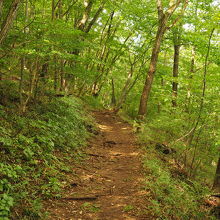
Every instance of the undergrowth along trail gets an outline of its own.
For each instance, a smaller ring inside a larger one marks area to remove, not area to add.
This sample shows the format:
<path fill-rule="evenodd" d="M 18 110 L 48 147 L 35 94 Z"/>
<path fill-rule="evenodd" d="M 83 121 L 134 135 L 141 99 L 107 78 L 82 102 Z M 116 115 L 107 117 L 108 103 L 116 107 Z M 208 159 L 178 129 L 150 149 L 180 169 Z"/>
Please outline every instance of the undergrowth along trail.
<path fill-rule="evenodd" d="M 99 130 L 96 134 L 90 141 L 86 153 L 88 156 L 82 164 L 73 166 L 73 171 L 72 182 L 61 199 L 50 201 L 47 205 L 47 210 L 50 214 L 49 219 L 91 219 L 96 220 L 133 219 L 152 219 L 144 213 L 145 208 L 147 192 L 144 188 L 143 181 L 143 175 L 140 155 L 141 153 L 136 141 L 132 128 L 129 124 L 123 121 L 116 115 L 108 111 L 94 111 L 93 114 L 97 122 Z"/>

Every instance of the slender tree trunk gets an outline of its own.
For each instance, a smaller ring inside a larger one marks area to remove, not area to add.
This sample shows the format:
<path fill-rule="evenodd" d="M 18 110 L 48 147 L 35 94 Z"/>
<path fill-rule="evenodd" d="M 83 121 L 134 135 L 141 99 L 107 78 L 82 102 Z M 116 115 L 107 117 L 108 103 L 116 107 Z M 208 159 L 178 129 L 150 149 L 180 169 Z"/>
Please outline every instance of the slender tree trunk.
<path fill-rule="evenodd" d="M 20 105 L 20 109 L 22 113 L 23 98 L 22 92 L 23 86 L 23 80 L 24 76 L 23 78 L 24 74 L 24 59 L 22 56 L 21 61 L 21 62 L 20 66 L 21 64 L 20 75 L 19 89 L 19 93 Z"/>
<path fill-rule="evenodd" d="M 207 54 L 206 54 L 204 67 L 203 80 L 202 95 L 201 97 L 199 111 L 197 121 L 195 123 L 194 127 L 190 136 L 189 135 L 188 143 L 189 147 L 191 145 L 194 137 L 194 135 L 199 124 L 202 116 L 202 113 L 204 105 L 206 89 L 206 81 L 208 65 L 208 61 L 210 50 L 211 44 L 211 40 L 215 29 L 213 28 L 210 34 L 208 44 Z"/>
<path fill-rule="evenodd" d="M 147 108 L 147 104 L 149 97 L 150 92 L 152 85 L 154 76 L 156 69 L 158 58 L 159 53 L 162 40 L 163 37 L 166 30 L 167 17 L 163 16 L 163 21 L 162 19 L 161 23 L 158 28 L 155 42 L 153 48 L 151 56 L 151 60 L 150 63 L 149 68 L 144 86 L 141 97 L 140 102 L 138 115 L 143 117 L 146 113 Z"/>
<path fill-rule="evenodd" d="M 123 88 L 117 104 L 115 111 L 118 112 L 122 106 L 123 104 L 126 100 L 126 98 L 128 94 L 130 85 L 131 85 L 132 78 L 134 70 L 135 60 L 132 64 L 131 62 L 130 70 L 128 74 L 127 79 Z"/>
<path fill-rule="evenodd" d="M 191 92 L 192 86 L 192 82 L 193 76 L 195 72 L 195 61 L 196 47 L 197 46 L 193 45 L 191 55 L 191 62 L 190 66 L 189 79 L 187 91 L 187 95 L 186 108 L 186 112 L 190 113 L 190 109 L 192 100 L 192 96 Z M 194 11 L 195 17 L 197 17 L 198 13 L 198 7 L 199 1 L 197 0 L 196 2 L 195 13 Z M 196 25 L 194 28 L 194 33 L 196 33 Z"/>
<path fill-rule="evenodd" d="M 97 53 L 97 59 L 98 59 L 104 63 L 106 63 L 106 62 L 108 59 L 110 51 L 110 48 L 107 47 L 107 44 L 110 37 L 114 37 L 116 31 L 116 27 L 112 32 L 111 29 L 114 16 L 114 12 L 113 11 L 110 15 L 110 16 L 102 31 L 100 42 L 101 49 Z M 92 93 L 93 95 L 96 94 L 96 90 L 97 90 L 98 83 L 104 74 L 105 68 L 105 64 L 98 64 L 96 69 L 98 74 L 93 84 L 92 89 Z M 108 25 L 108 28 L 105 34 L 104 30 L 105 30 Z M 105 43 L 104 41 L 105 39 Z M 103 46 L 102 44 L 103 42 Z"/>
<path fill-rule="evenodd" d="M 61 67 L 60 72 L 60 91 L 64 91 L 65 84 L 64 81 L 64 60 L 61 59 L 60 64 L 60 69 Z"/>
<path fill-rule="evenodd" d="M 113 106 L 113 108 L 116 104 L 115 90 L 114 81 L 113 77 L 111 81 L 112 91 L 111 102 L 111 106 Z"/>
<path fill-rule="evenodd" d="M 190 76 L 188 77 L 192 78 L 193 76 L 194 71 L 195 67 L 195 46 L 193 46 L 192 51 L 191 61 L 190 70 Z"/>
<path fill-rule="evenodd" d="M 187 91 L 187 100 L 186 111 L 189 112 L 190 112 L 191 99 L 191 91 L 192 83 L 193 75 L 195 71 L 195 46 L 193 46 L 192 49 L 191 62 L 190 66 L 189 81 Z"/>
<path fill-rule="evenodd" d="M 2 21 L 2 16 L 3 4 L 3 0 L 0 0 L 0 24 Z"/>
<path fill-rule="evenodd" d="M 98 18 L 104 7 L 104 1 L 103 1 L 100 6 L 96 13 L 95 14 L 93 18 L 89 23 L 87 27 L 85 28 L 85 32 L 88 33 L 91 29 L 93 25 L 94 25 Z"/>
<path fill-rule="evenodd" d="M 19 89 L 20 105 L 20 110 L 21 114 L 23 112 L 23 108 L 24 104 L 23 96 L 22 91 L 23 93 L 24 76 L 24 71 L 25 67 L 26 59 L 23 55 L 21 58 L 21 63 L 20 76 Z M 28 0 L 26 0 L 25 5 L 25 12 L 24 10 L 25 18 L 25 23 L 29 22 L 28 21 L 29 14 L 28 13 L 28 9 L 29 5 L 28 4 Z M 26 35 L 28 31 L 29 30 L 25 27 L 23 31 L 25 35 L 26 37 Z M 25 44 L 22 46 L 24 47 L 27 45 Z"/>
<path fill-rule="evenodd" d="M 119 98 L 119 101 L 118 102 L 115 110 L 116 112 L 119 111 L 126 99 L 127 93 L 131 82 L 132 74 L 130 73 L 129 72 L 128 77 L 122 90 L 121 94 Z"/>
<path fill-rule="evenodd" d="M 54 91 L 57 92 L 58 88 L 58 74 L 59 76 L 58 72 L 58 68 L 57 64 L 58 60 L 56 56 L 55 55 L 53 60 L 54 62 L 55 67 L 54 65 Z"/>
<path fill-rule="evenodd" d="M 213 188 L 216 192 L 220 193 L 220 157 L 219 157 L 216 170 L 215 177 L 214 181 Z"/>
<path fill-rule="evenodd" d="M 16 16 L 19 5 L 21 1 L 22 0 L 14 0 L 10 8 L 6 18 L 3 23 L 1 27 L 0 36 L 0 44 L 2 44 L 2 43 L 6 37 L 9 30 Z"/>
<path fill-rule="evenodd" d="M 178 83 L 176 81 L 178 79 L 179 69 L 179 59 L 180 45 L 178 44 L 174 44 L 174 58 L 173 71 L 173 75 L 174 79 L 176 79 L 174 82 L 173 80 L 172 87 L 172 93 L 173 97 L 172 102 L 173 107 L 176 107 L 177 105 L 177 99 L 178 87 Z"/>
<path fill-rule="evenodd" d="M 46 59 L 44 65 L 43 63 L 42 68 L 40 73 L 40 77 L 44 79 L 45 79 L 46 74 L 47 76 L 49 66 L 48 61 L 49 63 L 49 59 Z"/>
<path fill-rule="evenodd" d="M 58 18 L 61 19 L 62 19 L 63 11 L 63 4 L 62 0 L 59 0 L 58 5 Z"/>
<path fill-rule="evenodd" d="M 55 0 L 52 0 L 51 11 L 51 16 L 52 22 L 55 18 Z"/>

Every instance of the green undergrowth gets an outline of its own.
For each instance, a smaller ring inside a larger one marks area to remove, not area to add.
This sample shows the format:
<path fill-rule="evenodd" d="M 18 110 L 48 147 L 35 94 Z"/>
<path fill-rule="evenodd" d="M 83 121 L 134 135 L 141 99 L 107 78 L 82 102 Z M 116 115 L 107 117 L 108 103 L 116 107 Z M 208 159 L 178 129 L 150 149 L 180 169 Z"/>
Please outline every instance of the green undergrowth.
<path fill-rule="evenodd" d="M 16 106 L 10 109 L 0 105 L 0 152 L 1 156 L 0 161 L 0 219 L 45 219 L 45 213 L 41 212 L 42 208 L 42 200 L 49 198 L 60 197 L 62 191 L 67 181 L 64 177 L 65 174 L 71 172 L 70 162 L 80 160 L 84 157 L 81 149 L 85 144 L 87 139 L 90 135 L 89 131 L 93 125 L 93 120 L 85 111 L 82 102 L 75 98 L 54 98 L 43 103 L 35 105 L 24 115 L 19 115 L 16 111 Z"/>
<path fill-rule="evenodd" d="M 146 190 L 150 192 L 151 196 L 150 203 L 146 210 L 157 219 L 173 219 L 182 220 L 197 219 L 201 220 L 206 219 L 216 219 L 210 213 L 210 207 L 206 206 L 204 201 L 211 192 L 212 185 L 215 168 L 209 161 L 215 162 L 217 154 L 215 150 L 215 136 L 208 132 L 208 129 L 200 126 L 196 132 L 194 140 L 189 145 L 186 134 L 191 130 L 191 123 L 187 118 L 186 114 L 178 112 L 175 113 L 165 112 L 155 117 L 150 117 L 140 124 L 136 126 L 140 126 L 139 139 L 140 144 L 144 146 L 145 155 L 143 163 L 146 171 Z M 209 126 L 208 123 L 203 126 Z M 207 140 L 210 145 L 207 145 Z"/>
<path fill-rule="evenodd" d="M 182 220 L 199 219 L 197 220 L 210 219 L 216 219 L 212 216 L 209 216 L 209 210 L 204 204 L 204 198 L 210 193 L 208 188 L 198 182 L 187 179 L 181 171 L 181 170 L 172 158 L 166 155 L 156 152 L 153 147 L 149 147 L 146 151 L 143 163 L 146 172 L 146 176 L 145 189 L 150 192 L 150 198 L 149 203 L 146 209 L 148 213 L 155 217 L 155 219 L 168 220 L 173 219 Z"/>
<path fill-rule="evenodd" d="M 93 110 L 99 110 L 104 108 L 104 105 L 101 101 L 99 97 L 92 96 L 90 95 L 91 96 L 86 96 L 82 97 L 82 100 L 89 106 L 87 107 Z"/>
<path fill-rule="evenodd" d="M 218 128 L 219 124 L 219 121 L 215 114 L 207 116 L 206 120 L 199 122 L 193 134 L 192 132 L 195 127 L 195 122 L 197 119 L 190 118 L 186 113 L 176 110 L 176 112 L 164 112 L 156 117 L 151 117 L 145 122 L 141 124 L 141 129 L 140 139 L 141 143 L 149 143 L 155 146 L 157 143 L 166 145 L 169 148 L 174 150 L 176 152 L 172 156 L 180 163 L 184 166 L 185 170 L 190 178 L 199 182 L 207 184 L 211 188 L 213 184 L 213 179 L 215 175 L 216 167 L 219 155 L 219 147 L 220 133 Z"/>

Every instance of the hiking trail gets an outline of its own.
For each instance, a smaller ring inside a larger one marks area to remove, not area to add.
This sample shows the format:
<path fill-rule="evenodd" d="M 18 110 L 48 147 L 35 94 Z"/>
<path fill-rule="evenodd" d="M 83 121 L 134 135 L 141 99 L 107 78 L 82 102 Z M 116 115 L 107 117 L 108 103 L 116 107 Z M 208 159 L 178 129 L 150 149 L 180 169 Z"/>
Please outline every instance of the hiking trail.
<path fill-rule="evenodd" d="M 144 177 L 141 160 L 141 150 L 137 143 L 135 135 L 132 126 L 110 111 L 94 111 L 93 116 L 96 120 L 99 130 L 96 135 L 89 140 L 88 146 L 85 151 L 88 156 L 84 162 L 77 166 L 73 166 L 73 178 L 74 180 L 61 199 L 53 200 L 47 204 L 46 210 L 50 213 L 49 219 L 52 220 L 124 220 L 139 220 L 152 219 L 144 211 L 146 206 L 148 194 L 144 187 Z"/>

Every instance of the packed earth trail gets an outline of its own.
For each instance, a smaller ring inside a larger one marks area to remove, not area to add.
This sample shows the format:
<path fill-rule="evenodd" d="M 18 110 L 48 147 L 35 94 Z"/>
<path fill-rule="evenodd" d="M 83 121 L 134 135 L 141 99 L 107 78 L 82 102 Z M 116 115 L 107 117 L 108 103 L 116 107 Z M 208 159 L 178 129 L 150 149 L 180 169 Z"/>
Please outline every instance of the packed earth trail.
<path fill-rule="evenodd" d="M 122 120 L 120 117 L 109 111 L 94 111 L 93 115 L 96 120 L 99 131 L 89 140 L 89 145 L 86 150 L 87 158 L 82 164 L 73 167 L 74 175 L 74 180 L 61 199 L 54 200 L 47 204 L 47 210 L 50 214 L 48 219 L 55 220 L 61 219 L 76 220 L 136 220 L 153 219 L 144 212 L 146 204 L 147 191 L 144 190 L 144 177 L 141 160 L 141 151 L 136 139 L 132 126 Z"/>

